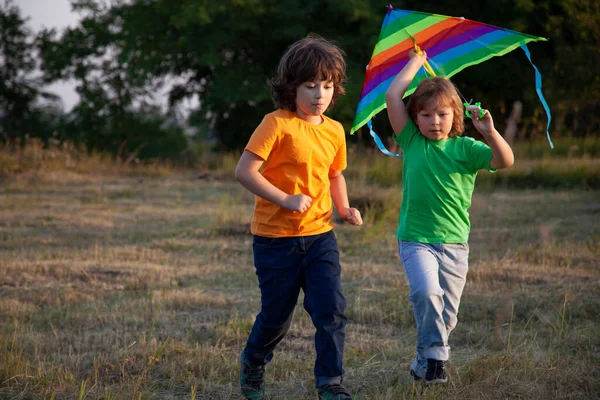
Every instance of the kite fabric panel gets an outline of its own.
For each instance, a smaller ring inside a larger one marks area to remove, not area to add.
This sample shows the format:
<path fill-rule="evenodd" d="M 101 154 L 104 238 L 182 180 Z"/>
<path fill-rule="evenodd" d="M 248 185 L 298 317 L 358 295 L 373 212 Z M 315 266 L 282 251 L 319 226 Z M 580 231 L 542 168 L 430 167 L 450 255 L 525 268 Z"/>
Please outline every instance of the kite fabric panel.
<path fill-rule="evenodd" d="M 534 41 L 546 41 L 546 38 L 533 36 L 458 17 L 395 9 L 390 6 L 383 22 L 379 38 L 367 67 L 366 74 L 351 134 L 360 128 L 386 107 L 385 94 L 392 81 L 409 60 L 409 52 L 416 44 L 427 53 L 429 64 L 437 76 L 450 77 L 468 67 L 482 62 L 496 56 L 501 56 L 523 45 L 526 52 L 526 43 Z M 417 74 L 406 92 L 405 97 L 413 93 L 419 82 L 428 75 L 423 67 Z M 546 109 L 545 101 L 541 98 Z"/>

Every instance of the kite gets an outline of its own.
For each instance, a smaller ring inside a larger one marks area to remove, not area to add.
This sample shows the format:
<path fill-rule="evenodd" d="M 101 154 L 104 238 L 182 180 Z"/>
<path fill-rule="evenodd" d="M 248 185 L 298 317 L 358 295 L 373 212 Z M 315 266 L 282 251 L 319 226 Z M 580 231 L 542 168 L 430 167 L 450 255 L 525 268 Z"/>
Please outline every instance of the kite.
<path fill-rule="evenodd" d="M 459 17 L 453 17 L 435 14 L 395 9 L 390 4 L 383 22 L 380 34 L 367 69 L 354 121 L 351 130 L 351 134 L 366 124 L 379 148 L 387 155 L 397 155 L 387 151 L 373 130 L 371 124 L 371 119 L 386 107 L 386 92 L 392 81 L 409 60 L 409 50 L 414 49 L 418 52 L 422 49 L 427 51 L 428 60 L 412 81 L 404 96 L 412 94 L 420 81 L 428 76 L 441 76 L 450 77 L 468 67 L 485 61 L 493 57 L 504 55 L 517 48 L 521 47 L 535 70 L 536 90 L 548 117 L 546 133 L 550 146 L 554 148 L 548 131 L 551 120 L 550 111 L 541 91 L 542 83 L 539 71 L 532 61 L 531 56 L 526 44 L 535 41 L 546 41 L 546 38 L 529 35 Z M 471 112 L 480 110 L 479 103 L 471 104 L 459 92 L 467 108 L 466 114 L 469 118 Z"/>

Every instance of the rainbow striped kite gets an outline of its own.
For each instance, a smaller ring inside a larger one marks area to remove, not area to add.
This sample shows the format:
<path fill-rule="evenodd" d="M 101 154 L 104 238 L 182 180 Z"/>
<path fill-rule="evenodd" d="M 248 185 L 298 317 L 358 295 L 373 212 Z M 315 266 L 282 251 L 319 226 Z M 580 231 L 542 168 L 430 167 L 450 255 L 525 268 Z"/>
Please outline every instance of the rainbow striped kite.
<path fill-rule="evenodd" d="M 409 60 L 408 52 L 416 45 L 427 52 L 428 62 L 419 72 L 407 90 L 405 96 L 412 94 L 420 81 L 428 75 L 439 75 L 449 77 L 470 66 L 480 63 L 493 57 L 503 55 L 521 46 L 531 63 L 530 55 L 525 43 L 533 41 L 546 41 L 543 37 L 532 36 L 461 18 L 397 9 L 388 6 L 388 10 L 382 25 L 380 35 L 367 68 L 366 74 L 351 134 L 370 121 L 375 115 L 386 107 L 385 94 L 392 81 Z M 550 123 L 550 113 L 541 91 L 541 76 L 533 63 L 536 74 L 536 89 L 548 116 L 548 128 Z"/>

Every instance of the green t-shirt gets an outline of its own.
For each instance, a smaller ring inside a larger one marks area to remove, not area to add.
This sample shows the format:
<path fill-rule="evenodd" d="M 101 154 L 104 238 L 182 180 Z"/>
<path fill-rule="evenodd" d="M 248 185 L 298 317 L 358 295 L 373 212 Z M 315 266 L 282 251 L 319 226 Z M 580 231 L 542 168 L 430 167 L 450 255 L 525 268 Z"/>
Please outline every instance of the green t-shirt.
<path fill-rule="evenodd" d="M 400 240 L 427 243 L 466 243 L 470 232 L 469 209 L 471 202 L 477 170 L 486 169 L 493 172 L 490 166 L 492 151 L 486 144 L 469 137 L 456 137 L 445 140 L 431 140 L 422 135 L 413 121 L 409 120 L 402 132 L 393 138 L 403 150 L 403 196 L 396 235 Z"/>

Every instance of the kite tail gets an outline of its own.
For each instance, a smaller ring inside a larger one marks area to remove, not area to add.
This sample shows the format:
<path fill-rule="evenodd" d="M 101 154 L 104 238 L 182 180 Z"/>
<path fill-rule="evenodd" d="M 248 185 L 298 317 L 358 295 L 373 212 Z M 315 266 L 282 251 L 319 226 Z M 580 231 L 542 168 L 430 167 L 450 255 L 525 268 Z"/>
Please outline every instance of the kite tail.
<path fill-rule="evenodd" d="M 547 138 L 551 148 L 554 149 L 554 146 L 549 133 L 549 128 L 551 121 L 551 115 L 550 110 L 541 90 L 542 86 L 541 74 L 538 69 L 532 61 L 531 59 L 531 55 L 528 49 L 526 44 L 524 44 L 520 47 L 522 48 L 535 71 L 536 91 L 541 102 L 544 108 L 547 115 L 547 128 L 546 130 Z"/>
<path fill-rule="evenodd" d="M 388 151 L 379 137 L 374 131 L 372 128 L 372 123 L 370 119 L 367 123 L 370 133 L 378 147 L 381 152 L 389 156 L 398 157 L 402 157 L 402 154 L 398 154 Z"/>

